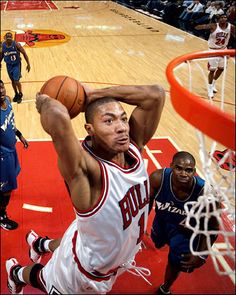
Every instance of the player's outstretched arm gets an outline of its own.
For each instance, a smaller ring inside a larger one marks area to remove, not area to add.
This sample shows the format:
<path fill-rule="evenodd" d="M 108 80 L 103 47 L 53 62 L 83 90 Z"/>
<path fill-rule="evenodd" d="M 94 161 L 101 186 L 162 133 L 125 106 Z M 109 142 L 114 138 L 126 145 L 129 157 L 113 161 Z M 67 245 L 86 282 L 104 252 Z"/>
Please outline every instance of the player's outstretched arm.
<path fill-rule="evenodd" d="M 204 24 L 195 26 L 195 29 L 198 30 L 210 30 L 212 32 L 216 29 L 216 25 L 215 23 L 212 23 L 208 24 Z"/>
<path fill-rule="evenodd" d="M 16 43 L 17 49 L 22 53 L 27 64 L 26 70 L 29 72 L 31 68 L 28 56 L 25 50 L 20 44 L 21 43 Z"/>
<path fill-rule="evenodd" d="M 155 198 L 158 191 L 160 187 L 162 179 L 163 171 L 163 169 L 153 171 L 149 177 L 150 187 L 150 193 L 149 210 L 149 215 L 152 209 Z"/>

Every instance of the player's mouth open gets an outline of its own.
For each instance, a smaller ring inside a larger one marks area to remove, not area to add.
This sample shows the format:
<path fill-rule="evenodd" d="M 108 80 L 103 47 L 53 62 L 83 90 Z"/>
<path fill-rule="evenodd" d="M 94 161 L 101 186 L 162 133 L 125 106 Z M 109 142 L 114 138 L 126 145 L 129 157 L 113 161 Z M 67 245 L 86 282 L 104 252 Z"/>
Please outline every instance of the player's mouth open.
<path fill-rule="evenodd" d="M 125 137 L 117 139 L 117 143 L 122 144 L 126 144 L 129 140 L 129 138 L 128 137 Z"/>

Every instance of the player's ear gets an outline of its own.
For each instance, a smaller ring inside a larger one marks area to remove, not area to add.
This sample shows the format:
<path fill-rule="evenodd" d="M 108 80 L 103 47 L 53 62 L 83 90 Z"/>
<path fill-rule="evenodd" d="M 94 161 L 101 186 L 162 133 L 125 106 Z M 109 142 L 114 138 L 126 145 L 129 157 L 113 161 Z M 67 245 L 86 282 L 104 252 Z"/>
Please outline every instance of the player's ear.
<path fill-rule="evenodd" d="M 94 130 L 92 124 L 88 123 L 87 123 L 86 122 L 84 126 L 88 134 L 88 135 L 92 136 L 94 134 Z"/>

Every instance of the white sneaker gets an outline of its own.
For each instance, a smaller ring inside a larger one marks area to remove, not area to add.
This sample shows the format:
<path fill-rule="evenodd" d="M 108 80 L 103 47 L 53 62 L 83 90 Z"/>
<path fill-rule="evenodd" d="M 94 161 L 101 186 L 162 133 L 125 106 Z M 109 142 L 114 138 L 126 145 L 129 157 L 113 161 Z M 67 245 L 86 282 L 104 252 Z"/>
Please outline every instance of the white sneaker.
<path fill-rule="evenodd" d="M 216 80 L 213 80 L 212 84 L 213 88 L 213 93 L 217 93 L 218 92 L 215 86 L 216 82 Z"/>
<path fill-rule="evenodd" d="M 34 248 L 34 243 L 35 243 L 37 239 L 42 238 L 32 230 L 26 234 L 26 240 L 29 246 L 29 256 L 32 262 L 33 261 L 35 263 L 40 263 L 41 259 L 42 259 L 43 253 L 37 252 Z"/>
<path fill-rule="evenodd" d="M 214 86 L 209 84 L 208 87 L 208 96 L 211 100 L 214 96 L 213 87 Z"/>
<path fill-rule="evenodd" d="M 213 93 L 217 93 L 218 91 L 214 85 L 213 88 Z"/>
<path fill-rule="evenodd" d="M 7 285 L 10 293 L 13 294 L 23 294 L 23 287 L 27 285 L 24 283 L 19 283 L 15 282 L 14 278 L 13 277 L 13 269 L 18 266 L 21 267 L 21 266 L 15 258 L 11 258 L 6 261 L 6 269 L 8 277 L 7 281 Z"/>

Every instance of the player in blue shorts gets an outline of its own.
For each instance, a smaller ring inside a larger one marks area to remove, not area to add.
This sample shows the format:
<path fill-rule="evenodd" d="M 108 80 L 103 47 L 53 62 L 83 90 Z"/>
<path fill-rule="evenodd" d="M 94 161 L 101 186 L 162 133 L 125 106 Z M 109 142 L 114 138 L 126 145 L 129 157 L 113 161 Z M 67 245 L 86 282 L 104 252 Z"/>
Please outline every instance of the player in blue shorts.
<path fill-rule="evenodd" d="M 186 216 L 186 212 L 184 208 L 184 203 L 191 201 L 197 201 L 198 197 L 203 194 L 205 181 L 195 174 L 196 170 L 194 157 L 188 152 L 183 151 L 176 153 L 173 157 L 170 167 L 154 171 L 150 176 L 150 202 L 149 213 L 151 212 L 154 200 L 155 202 L 155 215 L 152 226 L 151 234 L 151 238 L 158 249 L 165 245 L 169 246 L 168 262 L 166 268 L 164 282 L 157 291 L 157 294 L 170 294 L 170 288 L 181 272 L 191 272 L 196 268 L 201 267 L 206 261 L 207 256 L 195 256 L 191 254 L 189 242 L 192 232 L 184 226 Z M 207 250 L 205 236 L 198 235 L 194 242 L 196 251 Z M 218 224 L 214 217 L 209 220 L 209 229 L 218 229 Z M 211 236 L 211 243 L 215 242 L 217 236 Z"/>
<path fill-rule="evenodd" d="M 22 46 L 17 42 L 13 40 L 13 36 L 11 32 L 7 32 L 5 35 L 5 40 L 2 44 L 1 53 L 1 62 L 3 58 L 6 63 L 7 70 L 10 80 L 11 78 L 12 86 L 13 88 L 15 93 L 15 97 L 13 99 L 14 102 L 20 103 L 22 100 L 23 95 L 22 92 L 22 86 L 20 82 L 21 74 L 21 60 L 20 53 L 22 53 L 27 63 L 27 65 L 26 69 L 29 73 L 30 69 L 30 64 L 28 56 L 26 52 Z"/>
<path fill-rule="evenodd" d="M 9 219 L 7 215 L 6 210 L 10 200 L 12 190 L 17 189 L 17 176 L 20 171 L 20 167 L 18 159 L 15 144 L 16 146 L 16 135 L 27 149 L 28 145 L 26 139 L 22 135 L 20 131 L 15 127 L 14 115 L 10 101 L 8 96 L 6 96 L 6 92 L 4 84 L 2 80 L 0 80 L 0 109 L 1 107 L 0 120 L 1 125 L 0 128 L 0 189 L 0 225 L 2 229 L 8 230 L 12 230 L 17 228 L 18 224 L 14 221 Z"/>

